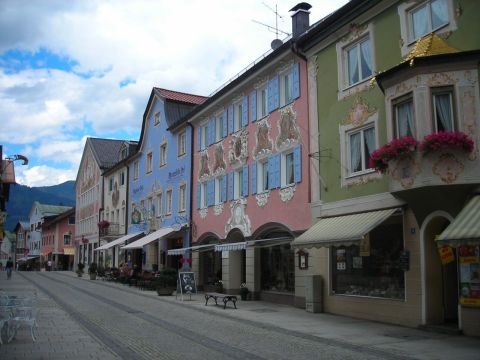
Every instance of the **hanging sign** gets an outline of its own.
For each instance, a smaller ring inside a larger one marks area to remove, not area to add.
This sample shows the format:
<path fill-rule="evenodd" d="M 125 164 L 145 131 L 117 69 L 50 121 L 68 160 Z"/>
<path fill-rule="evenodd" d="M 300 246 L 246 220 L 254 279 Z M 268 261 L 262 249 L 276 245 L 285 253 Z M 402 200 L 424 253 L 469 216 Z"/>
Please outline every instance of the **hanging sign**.
<path fill-rule="evenodd" d="M 366 257 L 370 256 L 370 242 L 369 235 L 367 234 L 361 239 L 359 247 L 359 255 L 362 257 Z"/>
<path fill-rule="evenodd" d="M 445 265 L 450 263 L 454 261 L 455 260 L 455 256 L 453 250 L 451 246 L 446 245 L 439 248 L 439 252 L 442 265 Z"/>
<path fill-rule="evenodd" d="M 460 291 L 459 302 L 463 305 L 471 305 L 480 306 L 480 245 L 461 245 L 458 249 L 460 280 Z"/>

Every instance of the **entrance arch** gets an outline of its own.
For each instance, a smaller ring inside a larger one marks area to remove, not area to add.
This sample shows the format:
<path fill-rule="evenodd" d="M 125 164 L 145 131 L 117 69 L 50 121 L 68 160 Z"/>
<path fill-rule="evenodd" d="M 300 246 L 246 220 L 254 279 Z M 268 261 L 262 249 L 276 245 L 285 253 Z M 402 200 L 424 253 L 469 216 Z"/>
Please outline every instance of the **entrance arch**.
<path fill-rule="evenodd" d="M 436 325 L 454 321 L 458 322 L 457 264 L 456 260 L 452 264 L 442 265 L 441 263 L 437 245 L 435 241 L 435 236 L 440 234 L 453 220 L 453 217 L 448 213 L 444 211 L 435 211 L 428 215 L 423 222 L 420 231 L 420 239 L 422 286 L 422 325 Z"/>
<path fill-rule="evenodd" d="M 222 264 L 221 253 L 214 251 L 213 245 L 219 243 L 220 239 L 217 235 L 211 232 L 208 232 L 199 237 L 199 241 L 194 245 L 212 245 L 212 247 L 208 247 L 204 250 L 200 249 L 199 251 L 192 252 L 192 258 L 197 258 L 198 270 L 198 277 L 197 284 L 199 289 L 203 289 L 205 291 L 215 291 L 215 284 L 222 279 Z"/>

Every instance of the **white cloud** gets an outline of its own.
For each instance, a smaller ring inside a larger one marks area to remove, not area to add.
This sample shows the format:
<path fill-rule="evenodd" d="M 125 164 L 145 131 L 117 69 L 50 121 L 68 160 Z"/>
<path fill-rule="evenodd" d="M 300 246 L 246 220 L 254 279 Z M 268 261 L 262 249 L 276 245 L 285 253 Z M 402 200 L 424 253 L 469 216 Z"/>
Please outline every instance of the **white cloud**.
<path fill-rule="evenodd" d="M 65 182 L 76 178 L 77 168 L 63 169 L 55 168 L 43 165 L 30 167 L 18 166 L 17 164 L 15 167 L 16 178 L 16 182 L 20 184 L 32 187 L 44 186 L 48 186 Z"/>
<path fill-rule="evenodd" d="M 4 73 L 0 62 L 0 121 L 2 125 L 0 139 L 5 145 L 20 144 L 41 160 L 34 160 L 28 175 L 40 179 L 44 170 L 57 171 L 52 160 L 61 159 L 73 164 L 83 150 L 78 148 L 85 131 L 94 130 L 95 136 L 108 137 L 116 130 L 140 129 L 143 113 L 153 86 L 205 95 L 209 94 L 268 50 L 274 34 L 252 20 L 274 25 L 276 16 L 259 0 L 214 0 L 210 1 L 190 0 L 168 1 L 132 0 L 73 1 L 51 0 L 21 1 L 4 0 L 0 2 L 0 53 L 10 49 L 37 51 L 41 48 L 76 61 L 73 72 L 50 69 L 25 69 L 16 73 Z M 313 5 L 310 16 L 311 24 L 348 1 L 324 0 Z M 282 30 L 291 32 L 291 19 L 288 12 L 297 2 L 278 0 L 278 12 L 284 16 L 279 23 Z M 55 144 L 63 144 L 67 150 L 64 155 L 54 151 Z M 122 88 L 118 84 L 127 78 L 135 81 Z M 273 8 L 275 3 L 265 2 Z"/>

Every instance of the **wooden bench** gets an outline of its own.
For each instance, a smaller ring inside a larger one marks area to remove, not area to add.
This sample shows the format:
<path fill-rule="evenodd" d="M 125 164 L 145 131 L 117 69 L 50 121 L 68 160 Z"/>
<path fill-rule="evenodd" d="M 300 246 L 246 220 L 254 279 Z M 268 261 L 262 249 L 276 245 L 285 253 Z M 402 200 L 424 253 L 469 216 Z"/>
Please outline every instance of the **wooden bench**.
<path fill-rule="evenodd" d="M 222 300 L 224 305 L 224 309 L 226 308 L 227 302 L 229 302 L 233 303 L 235 309 L 237 309 L 236 306 L 237 296 L 220 293 L 212 292 L 209 292 L 205 293 L 205 299 L 206 301 L 205 306 L 209 305 L 208 304 L 209 299 L 214 299 L 216 305 L 218 305 L 218 300 L 220 299 Z"/>

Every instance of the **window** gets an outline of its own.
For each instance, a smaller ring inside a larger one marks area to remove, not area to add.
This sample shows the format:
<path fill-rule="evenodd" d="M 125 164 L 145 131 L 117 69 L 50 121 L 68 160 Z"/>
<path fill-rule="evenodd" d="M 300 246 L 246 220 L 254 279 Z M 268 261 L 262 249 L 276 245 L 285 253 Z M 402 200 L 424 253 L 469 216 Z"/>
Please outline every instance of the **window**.
<path fill-rule="evenodd" d="M 243 109 L 243 105 L 242 100 L 234 105 L 234 126 L 233 131 L 235 132 L 239 130 L 242 126 L 241 124 L 242 120 Z"/>
<path fill-rule="evenodd" d="M 167 144 L 165 143 L 160 146 L 160 167 L 164 166 L 166 165 L 167 155 Z"/>
<path fill-rule="evenodd" d="M 74 225 L 75 223 L 75 218 L 74 216 L 70 216 L 68 219 L 68 224 L 70 225 Z"/>
<path fill-rule="evenodd" d="M 134 180 L 137 180 L 139 176 L 139 164 L 137 159 L 134 163 L 134 172 L 133 176 Z"/>
<path fill-rule="evenodd" d="M 120 178 L 120 184 L 121 186 L 125 185 L 125 173 L 126 172 L 122 171 L 119 176 Z"/>
<path fill-rule="evenodd" d="M 282 159 L 282 187 L 288 186 L 294 183 L 295 182 L 294 177 L 294 155 L 293 151 L 283 154 Z"/>
<path fill-rule="evenodd" d="M 405 136 L 411 136 L 415 137 L 414 117 L 413 102 L 411 95 L 398 99 L 393 102 L 393 109 L 394 125 L 395 137 L 398 138 Z"/>
<path fill-rule="evenodd" d="M 346 76 L 346 81 L 345 86 L 352 86 L 368 78 L 372 75 L 372 54 L 369 36 L 344 49 L 344 69 Z"/>
<path fill-rule="evenodd" d="M 183 212 L 186 211 L 186 184 L 181 184 L 179 188 L 179 212 Z"/>
<path fill-rule="evenodd" d="M 154 210 L 154 207 L 152 207 L 152 198 L 149 197 L 147 200 L 147 218 L 150 219 L 155 216 L 154 211 L 152 213 L 152 210 Z"/>
<path fill-rule="evenodd" d="M 120 160 L 122 160 L 126 158 L 127 156 L 127 148 L 126 146 L 122 146 L 122 148 L 120 154 Z"/>
<path fill-rule="evenodd" d="M 449 23 L 449 14 L 447 0 L 431 0 L 433 1 L 428 1 L 417 7 L 409 11 L 408 15 L 409 27 L 409 37 L 410 41 L 414 41 L 425 35 L 442 27 Z"/>
<path fill-rule="evenodd" d="M 113 184 L 114 180 L 113 177 L 110 177 L 109 180 L 109 192 L 112 192 L 113 190 Z"/>
<path fill-rule="evenodd" d="M 218 177 L 220 178 L 215 178 L 215 200 L 215 204 L 219 204 L 224 201 L 223 196 L 222 198 L 222 193 L 225 183 L 224 185 L 225 178 L 223 177 Z"/>
<path fill-rule="evenodd" d="M 446 88 L 436 88 L 432 89 L 432 104 L 433 108 L 432 113 L 433 115 L 434 129 L 436 132 L 443 131 L 454 131 L 455 129 L 454 107 L 453 96 L 453 89 L 448 87 Z"/>
<path fill-rule="evenodd" d="M 261 193 L 269 190 L 269 176 L 268 165 L 268 161 L 263 161 L 265 162 L 258 162 L 257 165 L 257 189 L 258 193 Z"/>
<path fill-rule="evenodd" d="M 261 267 L 260 276 L 260 285 L 262 290 L 293 293 L 295 289 L 295 258 L 294 251 L 289 244 L 260 248 Z"/>
<path fill-rule="evenodd" d="M 233 189 L 234 193 L 234 199 L 238 199 L 240 198 L 248 195 L 245 190 L 245 185 L 244 183 L 247 179 L 244 177 L 249 175 L 245 174 L 244 173 L 244 169 L 242 168 L 234 172 L 234 185 Z"/>
<path fill-rule="evenodd" d="M 141 221 L 144 221 L 145 219 L 145 204 L 143 198 L 140 202 L 140 215 Z M 112 217 L 113 219 L 113 214 Z"/>
<path fill-rule="evenodd" d="M 186 154 L 186 146 L 187 148 L 186 139 L 186 131 L 182 131 L 178 136 L 178 147 L 177 156 L 180 157 Z"/>
<path fill-rule="evenodd" d="M 166 191 L 166 215 L 171 215 L 172 213 L 172 189 L 170 189 Z"/>
<path fill-rule="evenodd" d="M 154 153 L 150 152 L 148 154 L 147 152 L 146 163 L 147 173 L 151 173 L 152 171 L 152 166 L 153 154 Z"/>
<path fill-rule="evenodd" d="M 163 195 L 162 193 L 158 193 L 156 198 L 157 208 L 157 217 L 161 216 L 163 213 L 163 209 L 162 205 L 163 201 Z"/>
<path fill-rule="evenodd" d="M 292 71 L 287 72 L 289 73 L 285 73 L 281 75 L 281 79 L 280 88 L 281 94 L 280 105 L 283 106 L 288 104 L 292 102 L 293 100 L 293 75 Z"/>
<path fill-rule="evenodd" d="M 222 114 L 220 114 L 215 117 L 215 142 L 216 142 L 220 141 L 223 137 L 223 118 Z"/>
<path fill-rule="evenodd" d="M 154 116 L 154 125 L 158 125 L 160 122 L 160 112 L 156 112 Z"/>
<path fill-rule="evenodd" d="M 355 132 L 348 133 L 349 155 L 350 156 L 349 163 L 349 171 L 350 175 L 358 173 L 364 172 L 370 169 L 369 161 L 370 155 L 373 151 L 375 147 L 375 127 L 368 127 Z"/>
<path fill-rule="evenodd" d="M 200 192 L 200 201 L 199 208 L 206 208 L 207 206 L 207 182 L 203 182 L 199 184 Z"/>
<path fill-rule="evenodd" d="M 202 150 L 206 148 L 207 147 L 208 133 L 208 126 L 207 124 L 200 126 L 200 150 Z"/>
<path fill-rule="evenodd" d="M 267 102 L 268 98 L 267 91 L 267 85 L 262 86 L 258 91 L 257 89 L 257 100 L 256 98 L 257 104 L 257 118 L 260 119 L 268 115 L 268 111 Z"/>
<path fill-rule="evenodd" d="M 372 230 L 359 245 L 332 247 L 331 252 L 332 293 L 354 296 L 365 296 L 398 299 L 404 299 L 405 293 L 404 271 L 400 268 L 400 258 L 403 248 L 403 223 L 402 216 L 393 215 L 379 226 Z"/>

